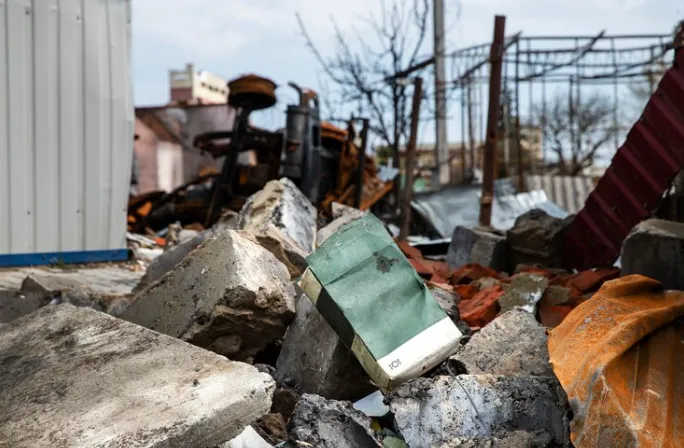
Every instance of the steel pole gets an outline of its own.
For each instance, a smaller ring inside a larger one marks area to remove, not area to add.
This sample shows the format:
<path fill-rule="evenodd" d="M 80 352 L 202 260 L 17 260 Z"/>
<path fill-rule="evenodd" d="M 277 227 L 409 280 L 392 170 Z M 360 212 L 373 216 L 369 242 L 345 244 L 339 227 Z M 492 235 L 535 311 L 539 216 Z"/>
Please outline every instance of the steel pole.
<path fill-rule="evenodd" d="M 406 157 L 406 168 L 405 183 L 403 192 L 402 215 L 402 221 L 399 239 L 404 241 L 408 237 L 410 225 L 411 209 L 411 204 L 413 193 L 413 187 L 415 166 L 417 137 L 420 111 L 420 106 L 422 95 L 422 78 L 419 77 L 414 80 L 414 93 L 412 103 L 411 125 Z"/>

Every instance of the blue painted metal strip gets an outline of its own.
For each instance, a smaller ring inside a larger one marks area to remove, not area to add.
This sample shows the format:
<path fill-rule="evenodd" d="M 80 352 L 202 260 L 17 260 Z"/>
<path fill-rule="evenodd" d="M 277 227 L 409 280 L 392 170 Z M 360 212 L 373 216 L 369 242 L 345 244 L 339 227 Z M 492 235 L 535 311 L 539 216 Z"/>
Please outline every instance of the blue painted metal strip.
<path fill-rule="evenodd" d="M 0 255 L 0 267 L 14 267 L 55 264 L 75 264 L 101 262 L 126 261 L 129 257 L 129 253 L 128 249 L 116 249 L 112 250 L 103 250 L 81 251 L 62 252 L 40 253 L 8 254 Z"/>

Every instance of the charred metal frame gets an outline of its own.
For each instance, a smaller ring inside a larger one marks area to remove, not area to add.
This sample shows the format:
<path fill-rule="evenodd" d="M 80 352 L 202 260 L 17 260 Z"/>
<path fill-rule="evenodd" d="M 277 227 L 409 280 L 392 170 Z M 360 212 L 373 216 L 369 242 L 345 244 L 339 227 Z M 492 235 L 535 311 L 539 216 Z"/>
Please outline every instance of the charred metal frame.
<path fill-rule="evenodd" d="M 653 65 L 662 61 L 668 66 L 671 58 L 666 55 L 674 48 L 672 34 L 623 34 L 609 35 L 603 31 L 593 35 L 525 36 L 521 32 L 505 38 L 503 62 L 504 69 L 502 90 L 512 92 L 512 106 L 509 113 L 515 114 L 515 147 L 518 152 L 516 160 L 518 187 L 523 188 L 520 124 L 521 113 L 520 108 L 520 85 L 525 82 L 529 87 L 529 122 L 533 116 L 533 93 L 535 84 L 541 86 L 541 117 L 542 140 L 546 139 L 544 122 L 547 111 L 547 86 L 551 84 L 563 84 L 568 86 L 568 100 L 571 105 L 579 103 L 583 86 L 612 85 L 613 109 L 613 126 L 619 126 L 618 113 L 620 106 L 618 87 L 653 73 L 659 73 Z M 490 42 L 464 48 L 446 55 L 452 64 L 452 75 L 451 88 L 461 92 L 462 127 L 470 129 L 479 122 L 478 131 L 483 142 L 487 137 L 482 120 L 487 113 L 482 102 L 482 92 L 489 82 Z M 581 144 L 583 138 L 575 117 L 571 117 L 572 145 Z M 473 98 L 472 91 L 479 93 L 479 105 Z M 546 164 L 546 150 L 544 146 L 542 169 Z M 473 157 L 470 170 L 474 169 L 475 161 Z M 617 136 L 613 144 L 618 145 L 619 141 Z M 476 109 L 477 116 L 473 116 L 472 109 Z"/>

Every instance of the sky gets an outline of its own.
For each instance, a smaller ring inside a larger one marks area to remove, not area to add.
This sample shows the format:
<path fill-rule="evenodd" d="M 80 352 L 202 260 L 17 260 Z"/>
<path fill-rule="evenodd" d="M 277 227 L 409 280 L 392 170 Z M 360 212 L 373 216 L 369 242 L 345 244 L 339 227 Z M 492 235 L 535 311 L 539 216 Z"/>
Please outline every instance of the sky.
<path fill-rule="evenodd" d="M 333 20 L 342 31 L 355 30 L 361 35 L 370 34 L 366 19 L 379 16 L 381 0 L 133 0 L 132 34 L 134 97 L 137 106 L 165 104 L 169 100 L 168 69 L 183 69 L 191 61 L 197 69 L 204 69 L 228 79 L 247 73 L 255 73 L 272 79 L 281 87 L 276 91 L 280 102 L 273 108 L 261 113 L 264 124 L 279 127 L 284 124 L 284 106 L 296 99 L 287 83 L 290 79 L 301 85 L 319 89 L 324 76 L 299 31 L 295 14 L 299 13 L 310 35 L 324 56 L 334 54 Z M 520 31 L 525 35 L 594 35 L 605 29 L 608 34 L 670 33 L 677 19 L 684 18 L 684 3 L 680 0 L 460 0 L 444 0 L 446 9 L 447 52 L 491 40 L 494 15 L 503 13 L 507 18 L 506 27 L 507 35 Z M 448 140 L 460 140 L 460 126 L 450 110 L 449 134 L 458 136 Z M 434 129 L 428 125 L 421 127 L 419 141 L 434 141 Z M 425 54 L 432 52 L 431 39 L 427 40 Z"/>

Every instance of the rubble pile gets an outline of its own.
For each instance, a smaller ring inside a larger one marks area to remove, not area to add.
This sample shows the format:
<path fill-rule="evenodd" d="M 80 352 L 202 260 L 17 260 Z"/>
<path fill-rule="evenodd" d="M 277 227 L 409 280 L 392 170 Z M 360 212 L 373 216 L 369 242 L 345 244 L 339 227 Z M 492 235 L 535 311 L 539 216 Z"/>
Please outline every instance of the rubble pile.
<path fill-rule="evenodd" d="M 4 406 L 0 408 L 0 443 L 19 448 L 38 446 L 180 446 L 213 448 L 398 447 L 569 447 L 586 433 L 592 438 L 607 437 L 615 427 L 630 441 L 629 417 L 583 428 L 577 409 L 601 422 L 600 409 L 591 406 L 593 379 L 600 377 L 610 403 L 619 403 L 620 378 L 629 376 L 630 347 L 673 346 L 682 333 L 677 319 L 684 311 L 679 291 L 668 301 L 633 299 L 640 294 L 661 294 L 657 281 L 640 278 L 623 284 L 618 267 L 569 272 L 562 267 L 562 236 L 567 223 L 534 210 L 520 217 L 507 233 L 457 227 L 444 258 L 428 257 L 404 241 L 393 241 L 382 222 L 369 213 L 332 203 L 333 219 L 317 230 L 315 209 L 291 181 L 277 180 L 249 198 L 239 214 L 228 216 L 210 229 L 170 229 L 165 248 L 124 288 L 95 286 L 91 274 L 71 275 L 37 270 L 19 274 L 4 287 L 0 280 L 0 382 Z M 605 311 L 623 295 L 632 300 L 616 308 L 639 336 L 627 337 L 617 329 L 600 329 L 623 348 L 610 359 L 599 357 L 603 346 L 593 320 L 607 327 L 610 316 Z M 639 270 L 635 255 L 646 234 L 677 241 L 676 231 L 658 223 L 659 231 L 638 230 L 626 241 L 622 260 Z M 646 330 L 637 317 L 643 307 L 652 318 Z M 610 374 L 610 360 L 624 363 L 619 373 Z"/>

